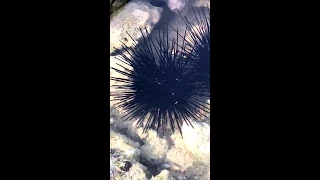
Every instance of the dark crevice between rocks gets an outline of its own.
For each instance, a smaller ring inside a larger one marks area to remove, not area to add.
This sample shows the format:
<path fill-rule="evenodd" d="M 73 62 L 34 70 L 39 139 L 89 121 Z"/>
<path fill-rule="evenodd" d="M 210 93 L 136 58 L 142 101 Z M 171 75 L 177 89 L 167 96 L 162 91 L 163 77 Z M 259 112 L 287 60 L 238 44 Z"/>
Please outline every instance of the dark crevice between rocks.
<path fill-rule="evenodd" d="M 148 171 L 152 174 L 148 174 L 147 177 L 147 178 L 151 179 L 153 177 L 151 176 L 156 176 L 161 173 L 162 169 L 161 168 L 161 163 L 159 164 L 155 164 L 154 161 L 156 160 L 152 159 L 149 161 L 148 161 L 145 159 L 141 157 L 139 163 L 140 163 L 146 167 L 147 167 Z M 164 157 L 163 159 L 165 159 Z"/>

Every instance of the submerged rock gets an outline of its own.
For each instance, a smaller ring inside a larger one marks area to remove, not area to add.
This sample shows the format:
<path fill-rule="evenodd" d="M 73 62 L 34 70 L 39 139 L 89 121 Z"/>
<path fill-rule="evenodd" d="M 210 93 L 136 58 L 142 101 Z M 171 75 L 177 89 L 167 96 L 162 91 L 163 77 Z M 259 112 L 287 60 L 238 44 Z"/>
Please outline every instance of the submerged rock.
<path fill-rule="evenodd" d="M 153 27 L 159 20 L 162 12 L 162 8 L 153 6 L 149 3 L 137 1 L 131 1 L 125 5 L 115 17 L 111 19 L 110 26 L 110 54 L 114 51 L 114 47 L 121 49 L 121 44 L 120 40 L 129 47 L 133 46 L 132 45 L 132 41 L 128 34 L 135 40 L 136 40 L 142 37 L 139 27 L 144 28 L 146 27 L 149 32 L 151 32 Z M 128 33 L 127 35 L 126 30 Z"/>
<path fill-rule="evenodd" d="M 152 166 L 156 166 L 160 167 L 160 165 L 164 160 L 166 154 L 168 150 L 168 146 L 167 141 L 158 137 L 156 131 L 152 130 L 149 130 L 147 138 L 145 140 L 145 144 L 140 147 L 141 153 L 141 158 L 144 162 L 144 163 Z"/>
<path fill-rule="evenodd" d="M 203 122 L 198 122 L 200 123 L 195 123 L 193 124 L 193 128 L 184 124 L 182 127 L 182 131 L 184 136 L 184 143 L 185 145 L 188 149 L 194 156 L 197 160 L 201 161 L 207 164 L 210 164 L 210 127 L 207 123 Z"/>
<path fill-rule="evenodd" d="M 167 170 L 162 170 L 161 173 L 156 176 L 152 177 L 151 180 L 168 180 L 169 178 L 170 172 Z"/>

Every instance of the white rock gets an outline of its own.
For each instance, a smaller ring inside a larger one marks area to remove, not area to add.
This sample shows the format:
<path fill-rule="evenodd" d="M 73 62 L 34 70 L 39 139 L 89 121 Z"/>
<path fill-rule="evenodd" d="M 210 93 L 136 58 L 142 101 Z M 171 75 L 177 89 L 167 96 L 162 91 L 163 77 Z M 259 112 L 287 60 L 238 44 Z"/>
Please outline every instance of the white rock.
<path fill-rule="evenodd" d="M 114 130 L 110 129 L 110 148 L 113 149 L 118 149 L 124 151 L 128 151 L 139 147 L 139 143 L 135 142 L 123 135 L 113 131 Z"/>
<path fill-rule="evenodd" d="M 195 0 L 192 2 L 192 6 L 195 7 L 209 7 L 210 9 L 210 0 Z"/>
<path fill-rule="evenodd" d="M 110 22 L 110 53 L 114 52 L 114 47 L 121 48 L 122 43 L 119 41 L 122 40 L 128 47 L 132 46 L 132 40 L 126 32 L 126 30 L 135 41 L 142 36 L 139 27 L 144 28 L 146 27 L 150 33 L 153 27 L 159 20 L 161 16 L 160 16 L 162 12 L 162 8 L 153 6 L 148 3 L 144 2 L 135 1 L 131 1 L 123 7 L 120 11 Z"/>
<path fill-rule="evenodd" d="M 167 0 L 167 4 L 170 10 L 172 11 L 176 11 L 176 10 L 180 11 L 185 8 L 186 4 L 189 3 L 189 0 Z"/>
<path fill-rule="evenodd" d="M 161 173 L 156 176 L 151 178 L 151 180 L 165 180 L 169 179 L 170 171 L 166 170 L 162 170 Z"/>
<path fill-rule="evenodd" d="M 168 144 L 166 140 L 162 139 L 157 137 L 157 133 L 154 131 L 149 129 L 147 138 L 145 140 L 145 144 L 140 147 L 141 153 L 141 158 L 142 158 L 149 163 L 147 164 L 157 165 L 161 165 L 159 164 L 163 162 L 163 156 L 164 158 L 168 150 Z"/>
<path fill-rule="evenodd" d="M 205 163 L 209 163 L 210 157 L 210 127 L 207 123 L 201 122 L 197 123 L 193 123 L 193 129 L 192 127 L 185 124 L 182 126 L 183 138 L 185 145 L 188 149 L 198 160 L 203 162 Z"/>

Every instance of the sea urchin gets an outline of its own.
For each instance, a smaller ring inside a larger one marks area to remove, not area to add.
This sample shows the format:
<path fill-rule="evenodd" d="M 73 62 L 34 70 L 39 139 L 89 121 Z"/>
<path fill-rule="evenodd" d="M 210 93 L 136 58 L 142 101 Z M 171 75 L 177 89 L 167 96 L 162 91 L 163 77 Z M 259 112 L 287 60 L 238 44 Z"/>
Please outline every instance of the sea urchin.
<path fill-rule="evenodd" d="M 210 19 L 207 15 L 203 6 L 197 14 L 194 8 L 192 8 L 193 14 L 195 19 L 193 23 L 189 20 L 179 12 L 179 13 L 186 25 L 186 34 L 185 38 L 180 35 L 186 45 L 186 50 L 192 53 L 192 58 L 194 59 L 193 63 L 193 67 L 194 78 L 198 78 L 198 80 L 202 82 L 201 85 L 206 88 L 208 93 L 210 93 Z M 209 12 L 210 14 L 210 9 L 208 6 Z"/>
<path fill-rule="evenodd" d="M 129 69 L 119 64 L 116 64 L 123 69 L 113 68 L 112 69 L 126 77 L 125 78 L 115 77 L 111 77 L 111 80 L 124 83 L 124 85 L 114 85 L 117 91 L 112 93 L 113 99 L 119 101 L 116 105 L 124 109 L 125 113 L 123 117 L 124 120 L 136 120 L 138 125 L 144 126 L 144 133 L 150 128 L 156 129 L 158 133 L 160 129 L 164 132 L 170 125 L 172 131 L 178 128 L 182 137 L 181 126 L 184 122 L 192 127 L 191 120 L 198 121 L 205 116 L 205 112 L 209 113 L 209 109 L 207 101 L 210 97 L 197 78 L 193 78 L 193 71 L 194 55 L 192 51 L 186 51 L 186 43 L 178 44 L 180 35 L 177 29 L 177 34 L 176 39 L 169 39 L 168 34 L 168 27 L 160 31 L 153 39 L 145 28 L 146 34 L 140 28 L 143 38 L 143 42 L 136 44 L 131 48 L 123 44 L 124 53 L 115 48 L 120 57 L 118 60 L 129 66 Z M 132 37 L 128 34 L 133 41 Z"/>

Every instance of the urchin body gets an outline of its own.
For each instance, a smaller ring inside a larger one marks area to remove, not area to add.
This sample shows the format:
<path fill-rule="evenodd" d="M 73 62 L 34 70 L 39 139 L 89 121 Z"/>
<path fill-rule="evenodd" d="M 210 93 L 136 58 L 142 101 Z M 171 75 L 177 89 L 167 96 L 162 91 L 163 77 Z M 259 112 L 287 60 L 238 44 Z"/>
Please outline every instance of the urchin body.
<path fill-rule="evenodd" d="M 192 64 L 194 60 L 191 53 L 186 50 L 186 44 L 179 45 L 179 35 L 178 31 L 176 40 L 170 40 L 167 35 L 167 32 L 164 30 L 154 39 L 150 37 L 148 31 L 145 36 L 141 30 L 144 39 L 143 43 L 134 46 L 134 48 L 123 47 L 129 55 L 125 55 L 121 51 L 116 50 L 121 56 L 120 61 L 132 67 L 131 71 L 123 66 L 123 70 L 112 68 L 116 71 L 126 76 L 126 78 L 110 78 L 114 81 L 125 82 L 125 85 L 116 87 L 118 91 L 114 93 L 115 99 L 120 101 L 117 105 L 125 110 L 124 120 L 137 120 L 138 125 L 144 125 L 144 132 L 150 128 L 155 128 L 158 132 L 162 127 L 162 131 L 166 131 L 166 127 L 170 126 L 173 131 L 178 128 L 181 134 L 181 126 L 184 122 L 191 126 L 191 120 L 198 121 L 204 116 L 203 112 L 209 112 L 207 101 L 209 97 L 205 90 L 201 85 L 197 78 L 193 78 Z"/>

